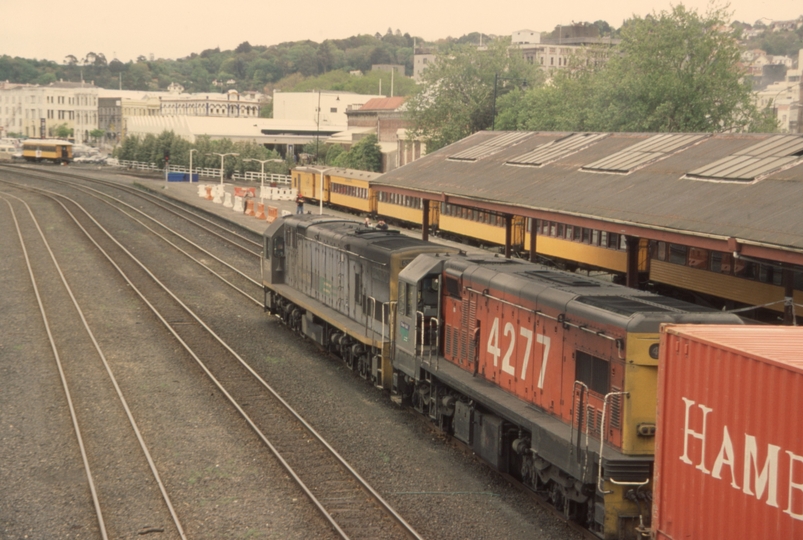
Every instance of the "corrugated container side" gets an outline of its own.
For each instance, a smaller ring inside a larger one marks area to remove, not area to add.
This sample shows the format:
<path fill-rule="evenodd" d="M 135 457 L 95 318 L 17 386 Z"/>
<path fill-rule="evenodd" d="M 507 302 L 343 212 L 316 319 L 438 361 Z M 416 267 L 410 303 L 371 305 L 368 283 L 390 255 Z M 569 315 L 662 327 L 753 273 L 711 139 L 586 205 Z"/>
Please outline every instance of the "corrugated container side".
<path fill-rule="evenodd" d="M 652 537 L 660 539 L 803 539 L 803 368 L 803 329 L 770 327 L 720 327 L 667 326 L 662 333 L 659 377 Z"/>

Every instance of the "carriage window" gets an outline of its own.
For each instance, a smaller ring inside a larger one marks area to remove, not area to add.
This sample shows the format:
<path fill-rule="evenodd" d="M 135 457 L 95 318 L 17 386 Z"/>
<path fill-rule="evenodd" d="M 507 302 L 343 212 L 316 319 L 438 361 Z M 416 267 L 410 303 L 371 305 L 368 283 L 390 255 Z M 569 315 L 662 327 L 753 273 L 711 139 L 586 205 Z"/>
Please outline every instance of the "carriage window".
<path fill-rule="evenodd" d="M 592 230 L 591 233 L 591 244 L 595 246 L 599 244 L 599 231 L 597 230 Z"/>
<path fill-rule="evenodd" d="M 603 395 L 607 394 L 609 390 L 609 364 L 605 360 L 580 351 L 576 351 L 576 380 L 580 381 L 586 384 L 590 390 Z"/>
<path fill-rule="evenodd" d="M 582 242 L 587 244 L 591 243 L 591 230 L 586 228 L 583 228 Z"/>
<path fill-rule="evenodd" d="M 580 242 L 582 240 L 582 236 L 583 230 L 581 227 L 575 227 L 574 230 L 574 238 L 573 236 L 574 241 Z"/>
<path fill-rule="evenodd" d="M 565 229 L 565 238 L 571 240 L 573 237 L 573 227 L 569 225 L 567 225 Z"/>
<path fill-rule="evenodd" d="M 686 246 L 675 244 L 669 244 L 668 262 L 675 264 L 684 265 L 686 264 L 687 254 L 688 247 Z"/>
<path fill-rule="evenodd" d="M 734 275 L 747 279 L 755 279 L 757 272 L 757 266 L 754 262 L 745 261 L 742 259 L 736 259 L 734 266 Z"/>
<path fill-rule="evenodd" d="M 610 248 L 615 249 L 619 249 L 620 242 L 618 233 L 610 233 L 609 236 L 609 244 Z"/>
<path fill-rule="evenodd" d="M 690 248 L 689 252 L 688 265 L 693 268 L 707 270 L 708 268 L 709 253 L 708 250 L 697 248 Z"/>
<path fill-rule="evenodd" d="M 604 247 L 608 247 L 608 233 L 605 231 L 601 231 L 600 234 L 600 246 Z"/>
<path fill-rule="evenodd" d="M 722 271 L 722 258 L 723 254 L 721 252 L 713 251 L 710 254 L 710 263 L 709 269 L 714 272 L 721 273 Z"/>

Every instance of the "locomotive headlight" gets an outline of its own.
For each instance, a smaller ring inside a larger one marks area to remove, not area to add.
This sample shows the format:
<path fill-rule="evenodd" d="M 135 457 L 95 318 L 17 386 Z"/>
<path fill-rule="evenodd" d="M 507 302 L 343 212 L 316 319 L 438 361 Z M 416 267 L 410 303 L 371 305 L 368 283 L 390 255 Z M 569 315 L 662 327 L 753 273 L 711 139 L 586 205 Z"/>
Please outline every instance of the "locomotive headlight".
<path fill-rule="evenodd" d="M 649 356 L 654 359 L 658 359 L 659 357 L 659 345 L 660 344 L 656 343 L 649 347 Z"/>
<path fill-rule="evenodd" d="M 641 423 L 637 425 L 637 432 L 639 436 L 644 437 L 654 437 L 655 435 L 656 425 L 652 423 Z"/>

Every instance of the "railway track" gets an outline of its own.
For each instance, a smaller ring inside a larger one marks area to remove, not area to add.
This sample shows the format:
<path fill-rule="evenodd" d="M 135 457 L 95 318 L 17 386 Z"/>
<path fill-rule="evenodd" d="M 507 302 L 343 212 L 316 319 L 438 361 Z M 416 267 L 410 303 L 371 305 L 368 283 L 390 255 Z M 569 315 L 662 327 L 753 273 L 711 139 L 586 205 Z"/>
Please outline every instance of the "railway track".
<path fill-rule="evenodd" d="M 216 335 L 211 326 L 204 321 L 136 255 L 78 203 L 65 195 L 27 187 L 31 190 L 56 201 L 84 233 L 187 352 L 277 458 L 306 494 L 312 504 L 329 522 L 333 530 L 344 538 L 420 538 L 405 521 L 355 470 L 236 353 L 232 346 Z"/>
<path fill-rule="evenodd" d="M 11 213 L 22 253 L 61 384 L 91 497 L 99 534 L 103 539 L 125 535 L 126 531 L 137 530 L 137 521 L 163 524 L 157 527 L 139 527 L 139 533 L 147 529 L 166 533 L 164 525 L 168 524 L 167 538 L 186 538 L 182 525 L 145 441 L 112 369 L 87 320 L 37 219 L 27 203 L 13 195 L 0 193 L 0 197 Z M 134 501 L 129 497 L 115 496 L 117 480 L 120 476 L 147 486 L 158 485 L 158 493 L 146 498 L 139 496 Z M 128 455 L 138 454 L 142 459 L 120 461 L 118 457 L 125 448 Z M 126 421 L 132 430 L 121 430 L 118 426 Z M 19 216 L 14 206 L 23 211 Z"/>

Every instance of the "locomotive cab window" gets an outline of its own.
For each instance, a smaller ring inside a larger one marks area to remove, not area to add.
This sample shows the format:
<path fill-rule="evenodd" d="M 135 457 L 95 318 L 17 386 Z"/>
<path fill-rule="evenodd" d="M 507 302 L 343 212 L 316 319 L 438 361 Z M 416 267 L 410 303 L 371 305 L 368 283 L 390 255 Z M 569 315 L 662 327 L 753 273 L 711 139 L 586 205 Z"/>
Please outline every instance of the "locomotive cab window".
<path fill-rule="evenodd" d="M 285 245 L 284 238 L 280 237 L 275 237 L 273 244 L 273 255 L 280 258 L 284 256 L 284 251 Z"/>
<path fill-rule="evenodd" d="M 604 395 L 609 392 L 609 381 L 610 377 L 609 370 L 609 363 L 605 360 L 580 351 L 576 351 L 576 372 L 575 379 L 586 384 L 590 390 L 599 394 Z"/>

